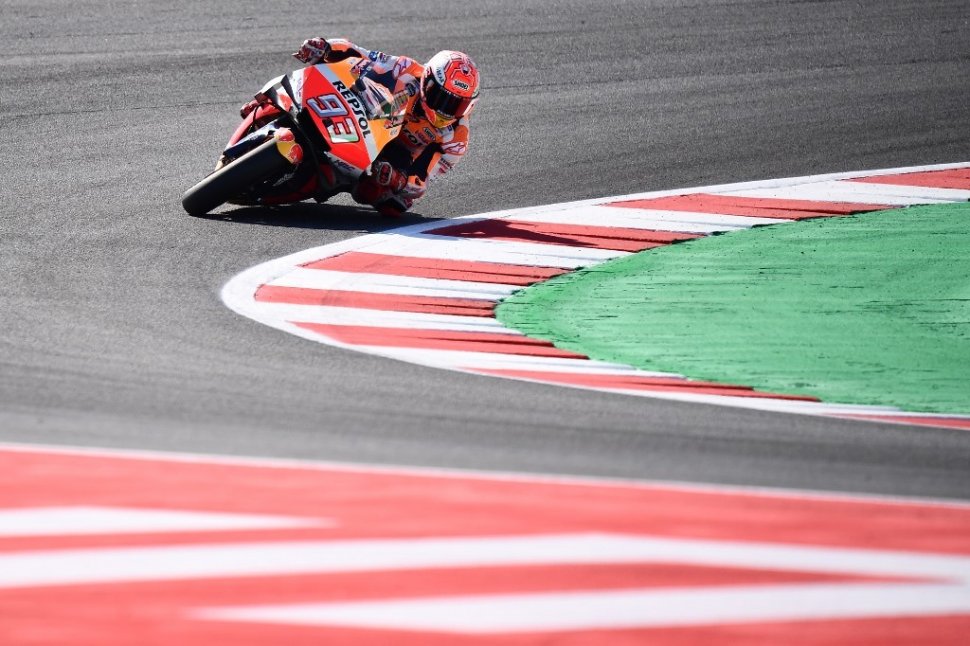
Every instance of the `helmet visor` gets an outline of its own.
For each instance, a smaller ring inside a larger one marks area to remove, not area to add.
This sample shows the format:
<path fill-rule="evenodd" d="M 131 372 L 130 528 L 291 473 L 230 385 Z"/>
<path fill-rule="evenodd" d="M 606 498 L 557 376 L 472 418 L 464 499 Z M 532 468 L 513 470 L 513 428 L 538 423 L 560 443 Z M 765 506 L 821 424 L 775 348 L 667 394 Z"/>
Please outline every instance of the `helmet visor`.
<path fill-rule="evenodd" d="M 431 109 L 444 116 L 458 119 L 466 113 L 474 100 L 473 98 L 460 97 L 442 88 L 430 75 L 426 80 L 423 88 L 424 102 Z"/>

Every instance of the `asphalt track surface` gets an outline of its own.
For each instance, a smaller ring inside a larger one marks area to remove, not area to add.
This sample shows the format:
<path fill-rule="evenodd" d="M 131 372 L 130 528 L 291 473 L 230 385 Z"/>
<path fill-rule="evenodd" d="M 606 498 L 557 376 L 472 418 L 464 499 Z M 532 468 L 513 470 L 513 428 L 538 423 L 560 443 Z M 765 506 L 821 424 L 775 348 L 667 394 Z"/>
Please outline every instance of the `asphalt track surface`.
<path fill-rule="evenodd" d="M 956 431 L 841 421 L 619 396 L 444 372 L 310 343 L 234 314 L 219 301 L 219 288 L 237 272 L 271 258 L 392 226 L 485 211 L 650 190 L 808 174 L 966 160 L 970 154 L 970 46 L 966 1 L 672 2 L 398 2 L 392 3 L 294 2 L 283 8 L 250 1 L 138 3 L 5 1 L 0 29 L 0 176 L 4 192 L 0 210 L 0 440 L 756 485 L 970 499 L 970 434 Z M 296 66 L 288 54 L 310 35 L 346 36 L 363 45 L 424 58 L 447 46 L 467 50 L 481 65 L 485 85 L 466 161 L 403 221 L 388 221 L 345 201 L 271 210 L 230 208 L 207 220 L 184 215 L 180 194 L 208 171 L 237 121 L 236 110 L 268 79 Z"/>

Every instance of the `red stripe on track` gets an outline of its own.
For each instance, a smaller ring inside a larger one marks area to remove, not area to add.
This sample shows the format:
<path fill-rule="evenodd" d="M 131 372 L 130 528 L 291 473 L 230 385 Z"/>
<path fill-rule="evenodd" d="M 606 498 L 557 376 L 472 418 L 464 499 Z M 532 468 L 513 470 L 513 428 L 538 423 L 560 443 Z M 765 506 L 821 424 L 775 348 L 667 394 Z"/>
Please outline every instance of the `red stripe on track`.
<path fill-rule="evenodd" d="M 704 235 L 617 227 L 606 227 L 540 222 L 532 222 L 501 219 L 491 219 L 443 227 L 425 232 L 436 235 L 501 240 L 636 252 L 680 241 L 698 238 Z"/>
<path fill-rule="evenodd" d="M 355 345 L 432 349 L 522 355 L 545 357 L 587 359 L 583 355 L 556 348 L 549 342 L 517 335 L 494 333 L 359 326 L 348 326 L 302 322 L 293 322 L 298 326 L 324 335 L 344 343 Z"/>
<path fill-rule="evenodd" d="M 495 302 L 487 299 L 469 299 L 360 292 L 263 285 L 257 289 L 254 299 L 259 302 L 310 305 L 421 313 L 446 314 L 467 316 L 492 317 Z"/>
<path fill-rule="evenodd" d="M 313 269 L 454 280 L 517 285 L 525 286 L 548 279 L 569 271 L 554 267 L 542 267 L 484 262 L 408 257 L 358 252 L 349 252 L 306 264 L 302 267 Z"/>
<path fill-rule="evenodd" d="M 528 379 L 553 383 L 603 388 L 652 391 L 675 392 L 756 398 L 766 398 L 805 401 L 820 401 L 816 398 L 804 396 L 777 394 L 757 391 L 750 387 L 684 379 L 625 375 L 565 373 L 508 369 L 474 369 L 475 372 L 497 376 Z"/>
<path fill-rule="evenodd" d="M 920 417 L 913 416 L 871 415 L 843 415 L 849 418 L 903 423 L 920 426 L 951 428 L 965 430 L 970 430 L 970 419 L 960 418 Z"/>
<path fill-rule="evenodd" d="M 194 621 L 163 606 L 142 605 L 125 600 L 117 604 L 112 597 L 103 595 L 102 605 L 98 606 L 87 599 L 71 613 L 67 607 L 52 605 L 52 611 L 24 613 L 22 604 L 14 605 L 15 613 L 9 622 L 11 633 L 31 635 L 31 639 L 16 644 L 55 646 L 130 646 L 134 644 L 177 644 L 181 646 L 210 646 L 214 644 L 230 644 L 234 646 L 318 646 L 322 644 L 348 646 L 545 646 L 566 643 L 570 646 L 630 646 L 648 644 L 652 646 L 731 646 L 758 644 L 794 646 L 879 645 L 906 646 L 966 646 L 966 635 L 970 633 L 970 616 L 914 617 L 888 617 L 864 620 L 833 620 L 775 623 L 733 623 L 726 625 L 663 628 L 586 630 L 561 633 L 504 633 L 484 635 L 333 626 L 310 626 Z"/>
<path fill-rule="evenodd" d="M 709 194 L 684 195 L 609 203 L 607 206 L 659 210 L 665 210 L 798 220 L 817 217 L 845 216 L 855 213 L 890 209 L 898 207 L 874 204 L 784 199 L 772 199 Z"/>
<path fill-rule="evenodd" d="M 184 509 L 336 519 L 333 527 L 294 530 L 293 539 L 315 531 L 320 539 L 356 540 L 587 532 L 722 541 L 760 542 L 964 555 L 970 554 L 970 508 L 927 503 L 800 496 L 796 494 L 700 490 L 653 484 L 598 483 L 358 470 L 315 465 L 280 467 L 142 457 L 133 458 L 66 455 L 0 450 L 0 508 L 94 505 L 135 509 Z M 198 646 L 214 644 L 310 646 L 332 644 L 419 646 L 487 646 L 639 644 L 658 646 L 765 644 L 808 646 L 842 644 L 963 645 L 970 630 L 970 616 L 909 617 L 730 624 L 673 628 L 592 630 L 557 633 L 463 635 L 452 633 L 199 621 L 191 614 L 195 608 L 221 605 L 434 597 L 457 592 L 490 594 L 502 592 L 676 586 L 691 587 L 737 583 L 760 585 L 813 580 L 871 580 L 817 572 L 693 566 L 665 562 L 583 565 L 421 569 L 398 571 L 212 578 L 203 580 L 129 582 L 0 590 L 0 642 L 64 646 L 158 644 Z M 194 539 L 210 544 L 207 533 Z M 279 538 L 272 529 L 266 541 Z"/>
<path fill-rule="evenodd" d="M 863 178 L 856 178 L 848 181 L 879 184 L 926 187 L 970 190 L 970 168 L 908 173 L 867 177 Z"/>

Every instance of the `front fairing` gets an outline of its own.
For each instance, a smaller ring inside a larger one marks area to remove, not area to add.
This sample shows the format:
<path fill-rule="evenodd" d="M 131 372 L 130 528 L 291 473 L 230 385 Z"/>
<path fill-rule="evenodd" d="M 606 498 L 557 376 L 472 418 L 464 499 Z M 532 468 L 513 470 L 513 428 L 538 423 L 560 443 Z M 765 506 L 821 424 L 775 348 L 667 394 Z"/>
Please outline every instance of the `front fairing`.
<path fill-rule="evenodd" d="M 396 105 L 389 91 L 372 80 L 356 76 L 353 60 L 337 63 L 315 65 L 296 72 L 294 76 L 301 78 L 299 102 L 311 117 L 317 129 L 328 143 L 327 155 L 337 170 L 354 177 L 366 171 L 382 149 L 399 134 L 403 115 L 403 105 Z"/>
<path fill-rule="evenodd" d="M 400 133 L 409 98 L 405 91 L 397 95 L 367 75 L 368 68 L 355 58 L 340 62 L 309 66 L 270 80 L 259 93 L 290 117 L 291 126 L 301 130 L 320 163 L 329 163 L 338 175 L 338 184 L 350 184 L 367 171 L 382 149 Z M 250 132 L 250 137 L 264 136 L 266 131 L 264 126 L 259 134 Z M 269 131 L 277 126 L 270 124 Z"/>

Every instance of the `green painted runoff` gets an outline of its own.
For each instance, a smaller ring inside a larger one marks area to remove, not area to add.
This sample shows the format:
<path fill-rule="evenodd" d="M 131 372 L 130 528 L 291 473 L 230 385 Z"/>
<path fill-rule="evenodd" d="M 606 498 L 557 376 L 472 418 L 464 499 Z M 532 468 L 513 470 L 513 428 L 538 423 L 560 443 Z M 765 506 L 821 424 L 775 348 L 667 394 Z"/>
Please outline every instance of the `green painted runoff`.
<path fill-rule="evenodd" d="M 507 326 L 597 359 L 784 393 L 812 395 L 831 402 L 894 405 L 906 410 L 948 413 L 970 413 L 970 203 L 905 208 L 841 218 L 824 218 L 721 234 L 640 253 L 563 276 L 517 292 L 498 306 L 498 319 Z"/>

